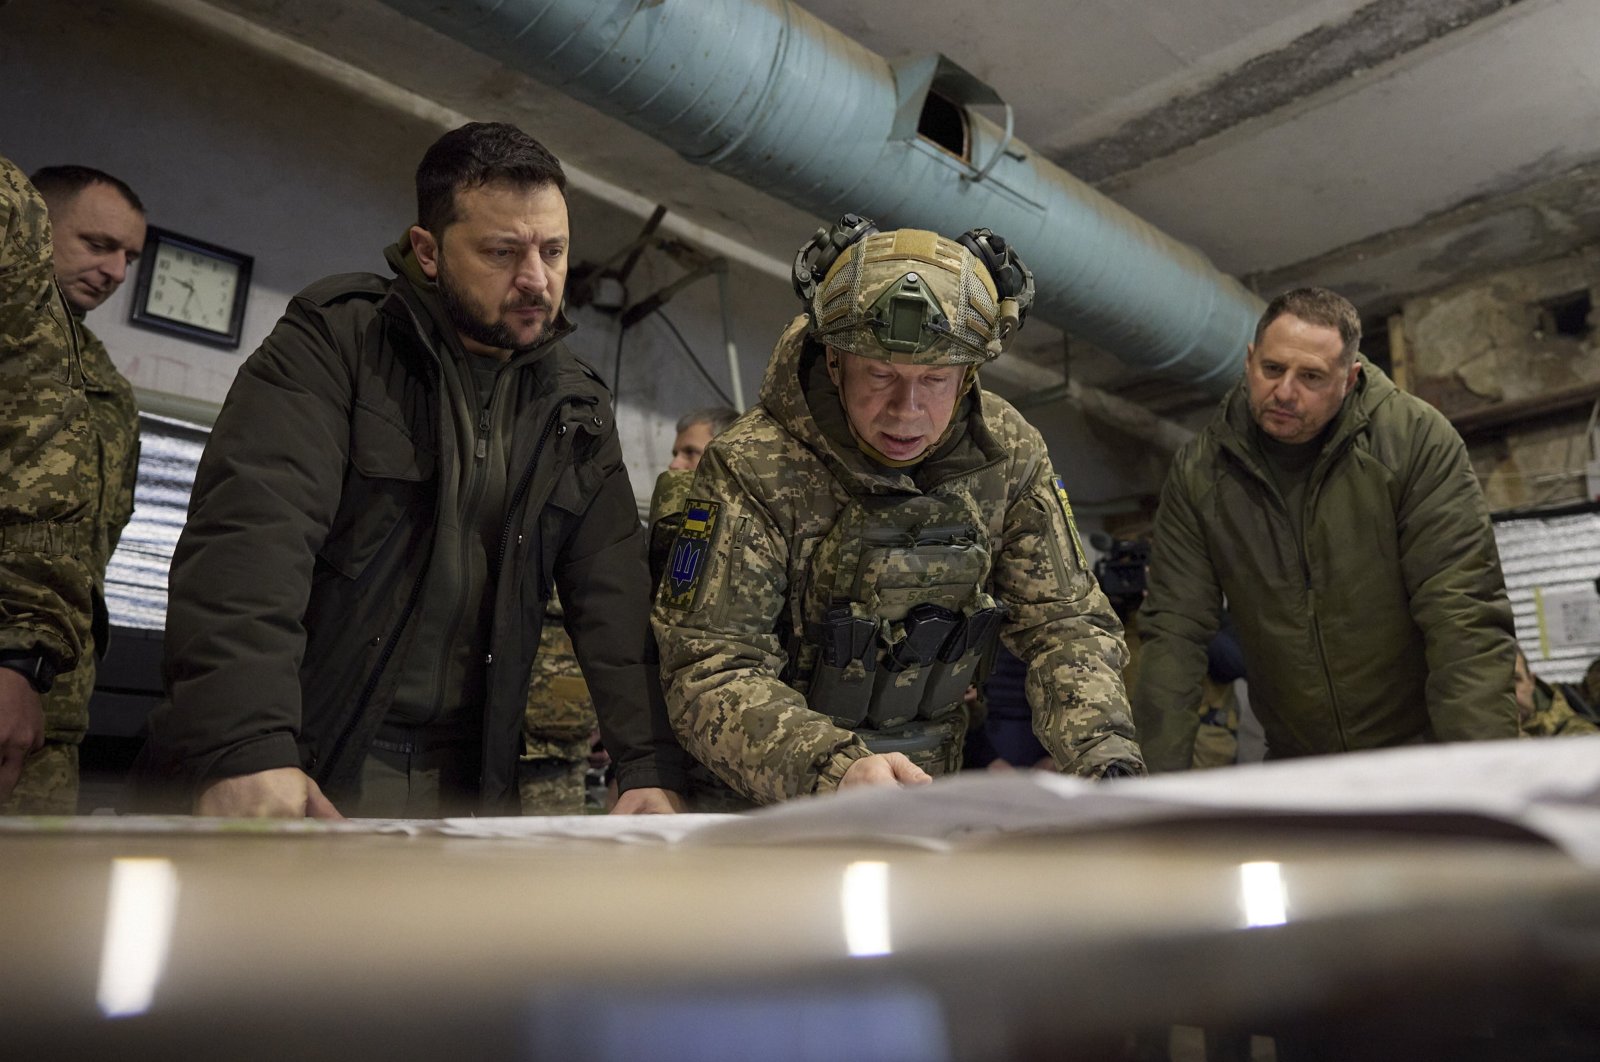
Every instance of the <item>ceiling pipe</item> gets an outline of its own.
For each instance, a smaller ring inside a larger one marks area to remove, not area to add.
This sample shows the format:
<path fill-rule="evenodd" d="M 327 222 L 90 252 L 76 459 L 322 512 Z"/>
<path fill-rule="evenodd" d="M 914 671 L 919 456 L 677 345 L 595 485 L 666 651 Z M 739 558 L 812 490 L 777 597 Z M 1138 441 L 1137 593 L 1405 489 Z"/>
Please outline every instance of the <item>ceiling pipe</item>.
<path fill-rule="evenodd" d="M 790 0 L 383 0 L 391 7 L 659 139 L 692 162 L 714 168 L 825 219 L 860 212 L 888 227 L 921 227 L 952 234 L 982 225 L 1012 240 L 1035 272 L 1039 293 L 1033 312 L 1137 367 L 1220 392 L 1237 377 L 1262 301 L 1203 257 L 1074 178 L 1011 136 L 1011 111 L 992 90 L 941 55 L 891 63 L 809 14 Z M 977 107 L 1005 108 L 1003 126 L 978 113 Z"/>

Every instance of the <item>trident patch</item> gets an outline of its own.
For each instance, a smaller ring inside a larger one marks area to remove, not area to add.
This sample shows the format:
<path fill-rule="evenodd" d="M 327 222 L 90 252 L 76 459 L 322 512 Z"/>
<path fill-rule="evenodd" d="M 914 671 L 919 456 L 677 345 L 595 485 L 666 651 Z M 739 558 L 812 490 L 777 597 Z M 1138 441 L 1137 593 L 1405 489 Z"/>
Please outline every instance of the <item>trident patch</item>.
<path fill-rule="evenodd" d="M 1087 570 L 1089 565 L 1079 537 L 1067 492 L 1063 480 L 1058 476 L 1052 479 L 1054 488 L 1065 518 L 1069 534 L 1073 544 L 1080 566 Z"/>
<path fill-rule="evenodd" d="M 663 582 L 661 601 L 663 605 L 683 611 L 689 611 L 697 607 L 700 589 L 719 512 L 719 503 L 690 498 L 685 511 L 683 524 L 668 556 L 667 570 Z"/>

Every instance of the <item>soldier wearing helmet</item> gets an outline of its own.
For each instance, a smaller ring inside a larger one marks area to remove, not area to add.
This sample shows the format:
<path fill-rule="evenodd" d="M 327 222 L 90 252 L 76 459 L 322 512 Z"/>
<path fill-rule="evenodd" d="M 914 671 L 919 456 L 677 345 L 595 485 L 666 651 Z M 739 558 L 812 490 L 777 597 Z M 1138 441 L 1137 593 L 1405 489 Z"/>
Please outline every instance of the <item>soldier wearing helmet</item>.
<path fill-rule="evenodd" d="M 1120 672 L 1126 654 L 1119 623 L 1086 564 L 1066 495 L 1038 433 L 1008 403 L 978 386 L 978 367 L 998 356 L 1021 324 L 1033 296 L 1032 276 L 1006 241 L 983 229 L 953 240 L 921 229 L 879 232 L 869 220 L 849 215 L 802 247 L 794 267 L 795 287 L 808 309 L 779 338 L 756 407 L 713 440 L 697 471 L 682 529 L 670 551 L 653 615 L 670 718 L 684 747 L 742 796 L 759 804 L 860 784 L 915 784 L 957 769 L 966 725 L 962 696 L 1001 640 L 1028 665 L 1027 692 L 1038 734 L 1062 771 L 1093 777 L 1144 773 Z"/>

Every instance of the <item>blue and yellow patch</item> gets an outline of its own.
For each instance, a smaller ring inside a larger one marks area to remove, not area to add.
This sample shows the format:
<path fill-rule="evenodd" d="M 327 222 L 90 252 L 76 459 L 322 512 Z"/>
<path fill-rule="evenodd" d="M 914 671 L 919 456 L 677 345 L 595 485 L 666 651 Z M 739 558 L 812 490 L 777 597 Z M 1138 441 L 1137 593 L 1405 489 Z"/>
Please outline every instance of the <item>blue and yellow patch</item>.
<path fill-rule="evenodd" d="M 1066 488 L 1062 479 L 1058 476 L 1053 478 L 1052 483 L 1066 521 L 1068 532 L 1073 544 L 1080 566 L 1085 569 L 1089 569 L 1089 564 L 1080 540 Z"/>
<path fill-rule="evenodd" d="M 697 607 L 719 509 L 719 503 L 690 498 L 685 509 L 683 524 L 669 554 L 661 591 L 661 604 L 682 611 L 690 611 Z"/>

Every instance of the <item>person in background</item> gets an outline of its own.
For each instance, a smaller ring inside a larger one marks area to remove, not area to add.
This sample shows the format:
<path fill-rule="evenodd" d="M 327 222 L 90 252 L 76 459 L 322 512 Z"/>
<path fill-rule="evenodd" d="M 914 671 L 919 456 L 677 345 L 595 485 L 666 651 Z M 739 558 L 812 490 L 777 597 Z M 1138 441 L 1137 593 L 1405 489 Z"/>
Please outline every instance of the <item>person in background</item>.
<path fill-rule="evenodd" d="M 683 512 L 697 468 L 711 439 L 738 420 L 739 413 L 730 407 L 714 406 L 693 411 L 678 419 L 669 467 L 659 475 L 652 494 L 649 517 L 651 570 L 654 582 L 659 582 L 666 555 L 681 525 Z"/>
<path fill-rule="evenodd" d="M 610 761 L 600 736 L 597 717 L 570 635 L 566 632 L 564 612 L 558 594 L 552 594 L 546 607 L 538 651 L 530 675 L 525 716 L 525 746 L 519 761 L 518 782 L 523 815 L 569 815 L 605 810 L 604 783 L 592 788 L 588 779 L 604 772 Z"/>
<path fill-rule="evenodd" d="M 1515 665 L 1515 694 L 1522 734 L 1532 737 L 1576 736 L 1600 734 L 1600 725 L 1574 710 L 1563 692 L 1533 675 L 1524 652 L 1517 649 Z"/>

